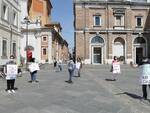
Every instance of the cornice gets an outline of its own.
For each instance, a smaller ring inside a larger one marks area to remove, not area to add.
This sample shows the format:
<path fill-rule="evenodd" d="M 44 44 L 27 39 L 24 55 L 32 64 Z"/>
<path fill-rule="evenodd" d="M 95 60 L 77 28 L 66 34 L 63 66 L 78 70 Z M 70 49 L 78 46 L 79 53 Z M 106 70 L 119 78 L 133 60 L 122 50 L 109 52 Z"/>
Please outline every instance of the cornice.
<path fill-rule="evenodd" d="M 142 32 L 140 33 L 150 34 L 150 29 L 142 30 L 129 30 L 131 29 L 127 30 L 129 29 L 123 30 L 104 30 L 92 29 L 86 30 L 80 29 L 78 29 L 73 32 L 78 33 L 85 33 L 83 32 L 88 33 L 97 33 L 97 32 L 102 34 L 111 33 L 119 33 L 123 34 L 132 33 L 137 33 Z"/>
<path fill-rule="evenodd" d="M 74 3 L 74 4 L 79 5 L 125 5 L 138 6 L 150 6 L 150 3 L 144 2 L 137 2 L 123 1 L 98 1 L 100 0 L 89 1 L 81 0 L 77 1 L 75 0 Z"/>

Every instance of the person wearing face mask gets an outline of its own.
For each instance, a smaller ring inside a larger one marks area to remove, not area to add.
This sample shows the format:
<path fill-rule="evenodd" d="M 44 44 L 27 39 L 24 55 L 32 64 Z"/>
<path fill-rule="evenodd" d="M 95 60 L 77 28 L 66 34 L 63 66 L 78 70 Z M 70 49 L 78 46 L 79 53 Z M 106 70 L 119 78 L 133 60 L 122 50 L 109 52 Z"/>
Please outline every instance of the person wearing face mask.
<path fill-rule="evenodd" d="M 18 67 L 15 61 L 14 60 L 15 57 L 12 55 L 11 54 L 10 59 L 6 64 L 6 73 L 7 87 L 6 91 L 9 93 L 15 93 L 15 87 L 14 89 L 15 80 L 17 75 L 18 69 Z"/>
<path fill-rule="evenodd" d="M 112 67 L 113 77 L 113 81 L 116 81 L 116 77 L 120 72 L 120 62 L 118 60 L 117 56 L 114 56 L 114 58 L 112 62 Z"/>

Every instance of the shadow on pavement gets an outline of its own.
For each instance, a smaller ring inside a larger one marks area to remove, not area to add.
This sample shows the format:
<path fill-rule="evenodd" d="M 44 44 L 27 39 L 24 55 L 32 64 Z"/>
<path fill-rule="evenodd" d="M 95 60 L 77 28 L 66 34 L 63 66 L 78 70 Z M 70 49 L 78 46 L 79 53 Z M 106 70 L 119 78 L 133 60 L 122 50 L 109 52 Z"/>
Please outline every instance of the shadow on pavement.
<path fill-rule="evenodd" d="M 104 79 L 107 81 L 116 81 L 116 79 Z"/>
<path fill-rule="evenodd" d="M 126 92 L 122 93 L 115 94 L 118 95 L 125 94 L 135 99 L 140 99 L 141 101 L 142 97 L 140 96 L 132 93 Z"/>
<path fill-rule="evenodd" d="M 118 95 L 126 94 L 128 96 L 133 97 L 131 98 L 142 100 L 143 98 L 143 97 L 132 93 L 126 92 L 122 93 L 115 94 Z M 149 101 L 150 101 L 150 99 L 146 99 Z"/>
<path fill-rule="evenodd" d="M 132 97 L 133 99 L 137 99 L 146 104 L 150 104 L 150 99 L 145 99 L 142 97 L 138 95 L 131 93 L 126 92 L 122 93 L 119 93 L 115 95 L 127 94 L 125 95 Z"/>

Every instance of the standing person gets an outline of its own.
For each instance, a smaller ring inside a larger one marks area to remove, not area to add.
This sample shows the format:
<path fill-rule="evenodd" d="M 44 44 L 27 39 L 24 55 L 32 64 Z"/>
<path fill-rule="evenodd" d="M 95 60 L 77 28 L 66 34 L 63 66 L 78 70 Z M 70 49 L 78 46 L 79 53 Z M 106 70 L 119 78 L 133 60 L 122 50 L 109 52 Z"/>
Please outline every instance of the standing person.
<path fill-rule="evenodd" d="M 150 61 L 149 63 L 148 58 L 144 57 L 146 58 L 143 58 L 142 62 L 141 62 L 137 65 L 133 65 L 132 61 L 131 64 L 131 66 L 134 67 L 140 67 L 140 81 L 142 86 L 143 98 L 145 100 L 147 100 L 147 87 L 148 85 L 150 89 Z"/>
<path fill-rule="evenodd" d="M 120 63 L 115 55 L 114 58 L 112 62 L 112 68 L 113 76 L 113 80 L 116 81 L 116 78 L 117 74 L 121 73 L 120 72 Z"/>
<path fill-rule="evenodd" d="M 15 93 L 15 88 L 14 87 L 15 81 L 18 71 L 18 66 L 17 66 L 15 61 L 14 60 L 15 57 L 12 55 L 10 57 L 10 61 L 6 63 L 6 73 L 7 87 L 6 91 L 9 93 Z"/>
<path fill-rule="evenodd" d="M 58 65 L 59 72 L 60 71 L 62 71 L 62 60 L 59 60 Z"/>
<path fill-rule="evenodd" d="M 76 66 L 76 72 L 77 70 L 78 77 L 80 77 L 80 73 L 82 66 L 82 62 L 80 58 L 78 56 L 76 64 L 75 68 Z"/>
<path fill-rule="evenodd" d="M 72 78 L 74 74 L 75 65 L 73 61 L 73 57 L 72 59 L 71 57 L 68 63 L 68 68 L 69 76 L 69 80 L 65 82 L 72 83 Z"/>
<path fill-rule="evenodd" d="M 54 69 L 56 69 L 57 65 L 57 61 L 55 57 L 54 59 L 54 63 L 53 61 L 54 65 Z"/>
<path fill-rule="evenodd" d="M 30 73 L 31 77 L 31 80 L 29 81 L 30 83 L 35 82 L 40 82 L 36 80 L 37 72 L 39 69 L 40 71 L 39 65 L 35 62 L 35 58 L 32 58 L 31 61 L 31 63 L 28 68 L 29 68 Z"/>

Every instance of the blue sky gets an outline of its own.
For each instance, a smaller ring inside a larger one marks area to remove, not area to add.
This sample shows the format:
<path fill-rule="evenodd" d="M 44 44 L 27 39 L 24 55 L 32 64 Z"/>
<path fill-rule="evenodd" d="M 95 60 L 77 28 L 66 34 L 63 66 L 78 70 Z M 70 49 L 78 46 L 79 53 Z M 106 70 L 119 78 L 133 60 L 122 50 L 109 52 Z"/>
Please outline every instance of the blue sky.
<path fill-rule="evenodd" d="M 62 34 L 63 38 L 68 42 L 70 48 L 74 47 L 74 35 L 73 31 L 74 33 L 73 20 L 73 0 L 50 0 L 52 4 L 53 8 L 52 9 L 52 16 L 51 14 L 52 18 L 51 16 L 53 22 L 60 22 L 60 23 L 62 27 Z"/>

